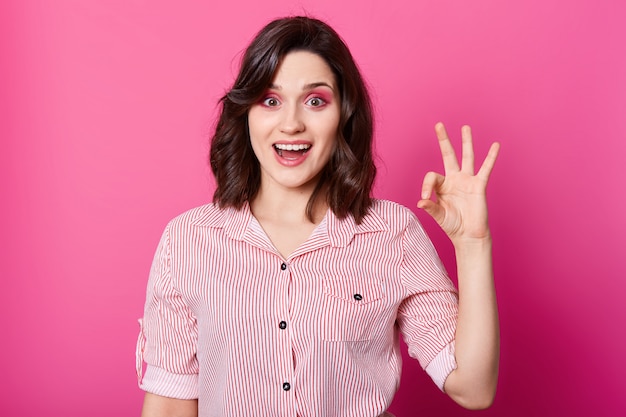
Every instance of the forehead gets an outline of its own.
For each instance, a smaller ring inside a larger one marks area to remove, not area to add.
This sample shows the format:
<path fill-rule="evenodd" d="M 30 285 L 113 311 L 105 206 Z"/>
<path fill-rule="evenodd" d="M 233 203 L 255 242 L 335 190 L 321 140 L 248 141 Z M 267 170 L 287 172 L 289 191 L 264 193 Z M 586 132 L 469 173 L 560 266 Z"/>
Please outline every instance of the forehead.
<path fill-rule="evenodd" d="M 336 86 L 335 76 L 327 62 L 319 55 L 306 51 L 294 51 L 286 54 L 281 61 L 275 73 L 272 83 L 274 87 L 302 87 L 306 85 L 321 83 L 327 84 L 334 89 Z"/>

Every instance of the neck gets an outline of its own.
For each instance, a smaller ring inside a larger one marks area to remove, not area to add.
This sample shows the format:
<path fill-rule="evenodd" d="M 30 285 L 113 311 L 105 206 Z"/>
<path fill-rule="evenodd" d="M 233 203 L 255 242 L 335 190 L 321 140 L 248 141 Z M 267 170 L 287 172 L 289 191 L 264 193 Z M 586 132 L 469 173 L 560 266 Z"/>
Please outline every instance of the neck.
<path fill-rule="evenodd" d="M 319 195 L 314 204 L 312 213 L 313 221 L 311 222 L 306 213 L 307 206 L 312 194 L 314 187 L 306 190 L 300 189 L 294 190 L 275 187 L 265 187 L 261 186 L 258 193 L 250 204 L 252 211 L 256 217 L 271 220 L 279 220 L 283 222 L 296 224 L 300 223 L 309 223 L 318 224 L 324 216 L 328 208 L 323 191 Z"/>

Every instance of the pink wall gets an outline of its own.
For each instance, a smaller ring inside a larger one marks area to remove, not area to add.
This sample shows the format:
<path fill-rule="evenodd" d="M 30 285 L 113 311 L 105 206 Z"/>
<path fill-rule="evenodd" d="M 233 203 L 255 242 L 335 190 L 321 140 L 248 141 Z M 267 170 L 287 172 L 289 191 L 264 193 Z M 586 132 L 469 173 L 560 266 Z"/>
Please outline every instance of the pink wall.
<path fill-rule="evenodd" d="M 274 17 L 306 11 L 330 22 L 346 38 L 371 85 L 376 102 L 378 150 L 382 162 L 376 194 L 414 207 L 423 173 L 441 167 L 432 126 L 441 119 L 456 133 L 462 123 L 472 124 L 482 154 L 492 140 L 502 141 L 502 152 L 489 189 L 502 329 L 501 379 L 495 406 L 481 415 L 514 417 L 548 415 L 587 416 L 625 415 L 626 329 L 624 244 L 626 201 L 622 160 L 626 152 L 626 12 L 623 1 L 499 0 L 379 1 L 261 1 L 27 0 L 0 4 L 0 112 L 0 176 L 2 183 L 0 324 L 2 331 L 0 416 L 137 416 L 142 398 L 134 374 L 134 348 L 152 254 L 165 222 L 181 211 L 210 200 L 210 174 L 205 162 L 208 137 L 218 98 L 229 85 L 236 70 L 237 55 L 258 28 Z M 392 410 L 401 416 L 470 416 L 437 391 L 414 362 L 406 361 L 402 387 Z M 452 271 L 452 249 L 428 218 L 419 213 Z"/>

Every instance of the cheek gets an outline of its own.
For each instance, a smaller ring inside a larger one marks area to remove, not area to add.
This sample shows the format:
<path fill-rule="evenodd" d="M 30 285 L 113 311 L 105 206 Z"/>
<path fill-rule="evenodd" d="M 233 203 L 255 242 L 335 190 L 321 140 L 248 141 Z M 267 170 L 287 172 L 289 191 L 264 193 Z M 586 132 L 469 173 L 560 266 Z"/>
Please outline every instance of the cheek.
<path fill-rule="evenodd" d="M 325 147 L 325 155 L 326 162 L 330 161 L 337 150 L 338 146 L 338 141 L 336 133 L 334 130 L 331 134 L 329 131 L 329 138 L 327 143 Z"/>
<path fill-rule="evenodd" d="M 255 155 L 258 159 L 259 155 L 260 145 L 260 140 L 262 137 L 261 130 L 258 125 L 254 119 L 249 117 L 248 120 L 248 140 Z"/>
<path fill-rule="evenodd" d="M 332 143 L 332 147 L 334 150 L 337 145 L 338 138 L 340 129 L 339 128 L 339 118 L 337 117 L 329 127 L 328 132 L 327 134 L 330 139 Z"/>
<path fill-rule="evenodd" d="M 263 148 L 265 143 L 267 143 L 267 135 L 264 131 L 261 126 L 254 124 L 249 124 L 248 129 L 248 136 L 249 142 L 254 152 L 258 157 Z"/>
<path fill-rule="evenodd" d="M 329 112 L 324 114 L 323 117 L 317 120 L 318 125 L 321 133 L 323 132 L 324 136 L 330 137 L 331 136 L 336 136 L 339 130 L 340 115 L 338 111 L 334 112 Z"/>
<path fill-rule="evenodd" d="M 250 136 L 254 135 L 258 137 L 266 130 L 266 126 L 270 123 L 270 118 L 262 110 L 255 106 L 251 108 L 248 113 L 247 119 L 248 129 Z"/>

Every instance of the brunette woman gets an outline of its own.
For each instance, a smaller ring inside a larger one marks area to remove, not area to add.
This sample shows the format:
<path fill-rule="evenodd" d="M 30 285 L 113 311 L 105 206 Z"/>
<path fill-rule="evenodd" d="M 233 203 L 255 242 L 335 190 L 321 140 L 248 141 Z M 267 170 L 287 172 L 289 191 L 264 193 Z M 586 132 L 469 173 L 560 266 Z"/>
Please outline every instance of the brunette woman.
<path fill-rule="evenodd" d="M 139 384 L 146 392 L 143 416 L 385 416 L 398 386 L 401 368 L 399 334 L 433 381 L 455 401 L 467 408 L 487 408 L 494 398 L 498 375 L 499 335 L 485 189 L 499 150 L 495 143 L 476 175 L 470 127 L 462 128 L 462 156 L 460 166 L 443 125 L 435 126 L 443 157 L 445 175 L 430 173 L 425 177 L 418 206 L 433 216 L 450 238 L 456 250 L 459 290 L 453 286 L 431 243 L 412 211 L 395 203 L 370 197 L 376 171 L 372 155 L 372 111 L 367 89 L 348 48 L 334 30 L 321 21 L 303 16 L 275 20 L 261 30 L 246 50 L 234 87 L 221 99 L 222 111 L 211 146 L 210 163 L 217 182 L 213 203 L 186 212 L 167 224 L 153 263 L 138 348 L 138 362 L 149 364 Z"/>

